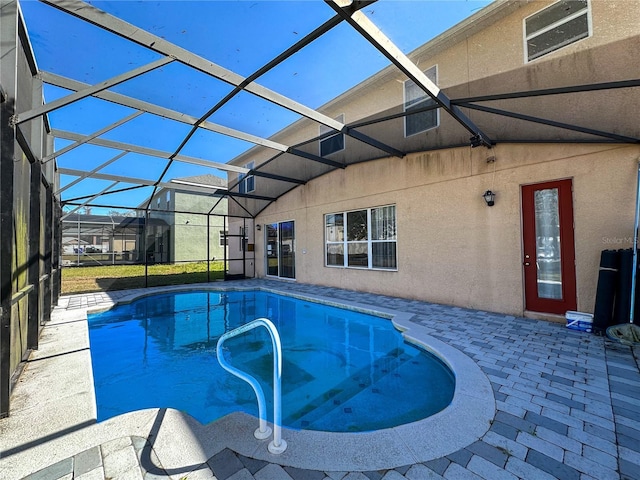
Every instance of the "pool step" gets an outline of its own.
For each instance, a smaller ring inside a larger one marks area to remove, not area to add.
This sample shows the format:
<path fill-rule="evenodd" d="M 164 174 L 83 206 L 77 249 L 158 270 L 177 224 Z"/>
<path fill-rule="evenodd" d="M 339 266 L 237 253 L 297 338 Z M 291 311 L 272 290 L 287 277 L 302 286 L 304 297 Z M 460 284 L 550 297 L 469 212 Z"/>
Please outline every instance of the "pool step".
<path fill-rule="evenodd" d="M 349 420 L 347 415 L 353 412 L 354 406 L 351 405 L 353 399 L 366 389 L 382 390 L 383 379 L 396 375 L 398 369 L 407 363 L 413 361 L 415 357 L 402 353 L 399 349 L 395 349 L 374 361 L 372 365 L 363 368 L 349 378 L 338 384 L 325 393 L 310 401 L 307 406 L 287 416 L 282 422 L 286 425 L 294 428 L 307 429 L 314 429 L 314 426 L 326 419 L 330 415 L 345 415 L 345 420 Z"/>

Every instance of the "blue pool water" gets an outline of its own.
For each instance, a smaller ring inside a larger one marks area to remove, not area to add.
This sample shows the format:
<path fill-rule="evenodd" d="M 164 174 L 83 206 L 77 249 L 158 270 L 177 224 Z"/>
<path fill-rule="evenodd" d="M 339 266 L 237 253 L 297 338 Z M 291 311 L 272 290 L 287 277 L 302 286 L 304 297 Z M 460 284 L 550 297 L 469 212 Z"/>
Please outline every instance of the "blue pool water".
<path fill-rule="evenodd" d="M 185 411 L 205 424 L 238 410 L 257 415 L 257 401 L 250 386 L 222 369 L 216 358 L 216 341 L 223 333 L 259 317 L 269 318 L 277 327 L 281 337 L 283 352 L 282 391 L 282 424 L 292 428 L 340 432 L 377 430 L 411 422 L 427 417 L 445 408 L 453 399 L 454 375 L 439 359 L 406 342 L 388 319 L 264 292 L 226 292 L 188 291 L 149 296 L 89 317 L 90 342 L 99 421 L 142 408 L 168 407 Z M 259 328 L 225 341 L 225 359 L 260 379 L 267 398 L 270 422 L 273 367 L 271 340 L 266 330 Z"/>

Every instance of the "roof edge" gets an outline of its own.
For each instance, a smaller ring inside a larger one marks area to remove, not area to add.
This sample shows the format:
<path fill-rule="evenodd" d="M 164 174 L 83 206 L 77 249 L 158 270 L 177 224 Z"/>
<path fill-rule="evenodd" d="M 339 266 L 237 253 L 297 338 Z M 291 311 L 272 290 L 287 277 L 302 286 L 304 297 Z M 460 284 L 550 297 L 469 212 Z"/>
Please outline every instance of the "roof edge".
<path fill-rule="evenodd" d="M 411 59 L 428 55 L 433 56 L 463 39 L 467 38 L 493 24 L 525 5 L 533 0 L 494 0 L 493 2 L 410 52 L 407 56 Z M 391 64 L 316 109 L 320 112 L 326 111 L 348 100 L 373 84 L 384 81 L 391 76 L 402 75 L 395 66 Z M 277 132 L 269 138 L 276 139 L 294 129 L 301 123 L 305 123 L 309 119 L 301 118 L 290 124 Z M 230 160 L 228 164 L 242 163 L 262 147 L 255 146 Z"/>
<path fill-rule="evenodd" d="M 410 59 L 426 56 L 434 56 L 455 44 L 483 30 L 488 26 L 502 19 L 527 3 L 531 0 L 496 0 L 474 14 L 468 17 L 407 54 Z M 371 84 L 383 81 L 395 75 L 402 75 L 394 65 L 389 65 L 345 92 L 318 108 L 319 111 L 327 109 L 348 99 L 363 89 L 368 88 Z"/>

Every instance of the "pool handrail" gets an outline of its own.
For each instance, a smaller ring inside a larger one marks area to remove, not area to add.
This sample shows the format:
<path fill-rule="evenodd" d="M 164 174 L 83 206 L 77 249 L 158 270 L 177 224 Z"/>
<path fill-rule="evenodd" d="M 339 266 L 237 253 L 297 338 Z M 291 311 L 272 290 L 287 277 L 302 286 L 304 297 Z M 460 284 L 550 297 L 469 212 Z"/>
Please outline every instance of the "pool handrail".
<path fill-rule="evenodd" d="M 222 367 L 229 372 L 250 384 L 258 399 L 259 428 L 254 432 L 254 436 L 259 439 L 266 439 L 271 435 L 271 429 L 267 426 L 266 413 L 266 403 L 263 390 L 258 381 L 250 375 L 229 364 L 222 353 L 222 345 L 226 340 L 258 327 L 262 326 L 266 328 L 272 340 L 274 359 L 273 389 L 274 397 L 273 405 L 274 409 L 273 431 L 274 435 L 273 439 L 268 446 L 268 450 L 274 454 L 281 454 L 287 449 L 287 443 L 281 436 L 281 385 L 282 363 L 282 353 L 280 337 L 275 325 L 268 318 L 259 318 L 223 334 L 218 340 L 216 350 L 217 359 Z"/>

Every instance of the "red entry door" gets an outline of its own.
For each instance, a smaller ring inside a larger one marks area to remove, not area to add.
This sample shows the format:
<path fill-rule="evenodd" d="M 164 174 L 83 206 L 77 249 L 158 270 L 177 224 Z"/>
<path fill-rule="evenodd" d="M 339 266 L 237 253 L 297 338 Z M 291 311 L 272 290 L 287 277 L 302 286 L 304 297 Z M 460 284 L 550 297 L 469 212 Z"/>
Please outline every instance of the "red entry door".
<path fill-rule="evenodd" d="M 576 309 L 575 249 L 574 244 L 572 188 L 571 179 L 523 186 L 522 189 L 523 232 L 524 256 L 525 310 L 564 315 L 566 311 Z"/>

